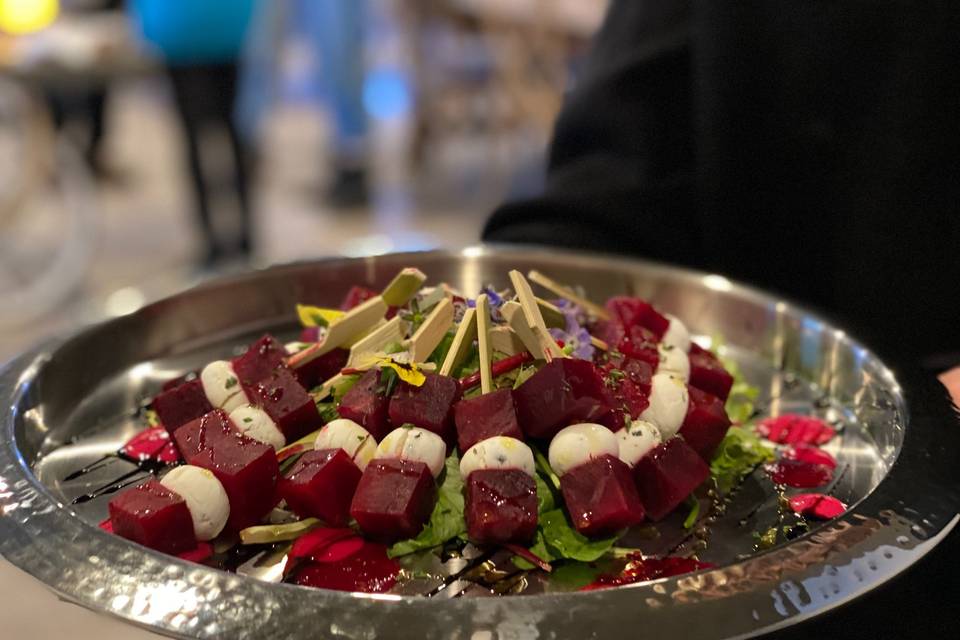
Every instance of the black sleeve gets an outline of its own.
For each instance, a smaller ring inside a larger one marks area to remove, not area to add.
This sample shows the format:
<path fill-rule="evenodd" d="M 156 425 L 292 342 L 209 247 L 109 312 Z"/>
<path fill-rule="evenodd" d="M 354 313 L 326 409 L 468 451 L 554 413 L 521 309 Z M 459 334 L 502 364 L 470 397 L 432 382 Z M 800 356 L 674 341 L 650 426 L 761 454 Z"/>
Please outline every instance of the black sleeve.
<path fill-rule="evenodd" d="M 653 2 L 615 0 L 558 120 L 550 152 L 547 188 L 537 199 L 506 204 L 494 213 L 483 233 L 485 241 L 528 242 L 598 250 L 638 253 L 654 258 L 675 259 L 678 253 L 694 256 L 699 252 L 693 203 L 694 163 L 691 90 L 689 2 L 685 0 Z M 670 237 L 669 250 L 659 239 Z"/>

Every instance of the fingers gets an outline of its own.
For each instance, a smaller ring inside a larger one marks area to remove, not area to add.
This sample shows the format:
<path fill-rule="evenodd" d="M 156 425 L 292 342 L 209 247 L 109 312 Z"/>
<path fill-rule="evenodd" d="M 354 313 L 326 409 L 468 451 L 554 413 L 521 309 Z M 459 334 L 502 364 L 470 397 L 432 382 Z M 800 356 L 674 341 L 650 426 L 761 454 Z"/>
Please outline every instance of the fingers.
<path fill-rule="evenodd" d="M 947 371 L 939 375 L 938 378 L 943 385 L 947 388 L 951 395 L 955 404 L 960 407 L 960 367 L 958 367 Z"/>

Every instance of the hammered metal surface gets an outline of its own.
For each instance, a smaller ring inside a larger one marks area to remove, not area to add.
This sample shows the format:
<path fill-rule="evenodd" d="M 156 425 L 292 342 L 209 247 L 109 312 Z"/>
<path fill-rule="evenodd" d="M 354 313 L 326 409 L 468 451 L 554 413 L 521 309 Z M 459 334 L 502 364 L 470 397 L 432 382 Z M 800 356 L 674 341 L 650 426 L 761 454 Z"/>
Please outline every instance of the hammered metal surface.
<path fill-rule="evenodd" d="M 924 555 L 957 524 L 958 499 L 953 454 L 960 438 L 941 388 L 905 367 L 895 377 L 883 362 L 839 330 L 799 308 L 721 278 L 644 263 L 543 250 L 507 247 L 290 265 L 211 284 L 86 331 L 62 343 L 45 345 L 7 365 L 0 375 L 0 395 L 4 404 L 0 453 L 0 553 L 72 601 L 175 636 L 206 638 L 400 637 L 437 638 L 613 637 L 641 619 L 645 630 L 694 637 L 741 637 L 791 624 L 837 606 L 891 578 Z M 503 284 L 508 268 L 538 268 L 562 280 L 583 284 L 595 299 L 626 292 L 646 296 L 684 319 L 700 335 L 724 334 L 740 361 L 754 367 L 753 379 L 763 375 L 771 412 L 784 411 L 797 399 L 786 387 L 827 395 L 822 411 L 833 412 L 848 425 L 838 452 L 850 462 L 844 483 L 850 498 L 866 497 L 844 516 L 791 543 L 715 570 L 607 591 L 500 598 L 433 598 L 347 594 L 271 584 L 169 558 L 103 533 L 95 527 L 101 505 L 84 509 L 65 506 L 76 487 L 60 486 L 59 464 L 116 449 L 116 439 L 138 428 L 128 411 L 166 379 L 258 331 L 288 326 L 294 301 L 332 303 L 353 283 L 383 285 L 399 267 L 410 265 L 470 292 L 487 283 Z"/>

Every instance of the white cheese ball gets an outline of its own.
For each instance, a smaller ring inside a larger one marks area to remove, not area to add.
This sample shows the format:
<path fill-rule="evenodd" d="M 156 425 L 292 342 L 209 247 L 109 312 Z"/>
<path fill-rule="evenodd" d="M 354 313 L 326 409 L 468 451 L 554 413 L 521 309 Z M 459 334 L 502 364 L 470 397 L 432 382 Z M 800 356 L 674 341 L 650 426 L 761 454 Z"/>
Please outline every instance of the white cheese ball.
<path fill-rule="evenodd" d="M 619 453 L 619 446 L 617 438 L 608 428 L 602 425 L 590 423 L 581 423 L 566 427 L 555 435 L 549 446 L 548 457 L 551 466 L 557 475 L 562 476 L 568 471 L 589 461 L 607 455 L 617 457 Z"/>
<path fill-rule="evenodd" d="M 230 412 L 242 405 L 249 404 L 249 400 L 245 393 L 237 375 L 229 361 L 219 360 L 210 363 L 201 371 L 200 378 L 205 395 L 212 406 Z"/>
<path fill-rule="evenodd" d="M 460 463 L 460 471 L 462 477 L 465 481 L 473 471 L 485 469 L 517 469 L 533 477 L 535 472 L 535 465 L 532 450 L 523 442 L 514 438 L 505 436 L 495 436 L 479 442 L 472 446 L 464 455 Z"/>
<path fill-rule="evenodd" d="M 690 376 L 690 363 L 688 354 L 676 347 L 661 343 L 658 345 L 659 359 L 658 372 L 670 373 L 675 375 L 685 381 L 688 381 Z"/>
<path fill-rule="evenodd" d="M 321 429 L 313 445 L 316 450 L 331 449 L 342 449 L 353 461 L 361 471 L 365 470 L 370 461 L 374 458 L 377 450 L 377 443 L 371 434 L 359 424 L 349 419 L 337 419 L 329 422 Z"/>
<path fill-rule="evenodd" d="M 434 433 L 420 428 L 412 427 L 401 427 L 391 432 L 381 441 L 376 450 L 375 457 L 379 459 L 398 459 L 421 462 L 426 464 L 434 478 L 439 476 L 444 467 L 446 455 L 446 446 L 442 439 Z"/>
<path fill-rule="evenodd" d="M 631 424 L 616 433 L 619 444 L 619 458 L 630 467 L 635 466 L 639 460 L 661 443 L 662 439 L 660 432 L 652 423 L 642 420 L 633 420 Z"/>
<path fill-rule="evenodd" d="M 689 402 L 689 394 L 685 381 L 671 373 L 656 373 L 651 380 L 651 391 L 649 399 L 650 405 L 640 414 L 640 419 L 653 423 L 658 428 L 663 439 L 667 440 L 677 434 L 685 419 Z"/>
<path fill-rule="evenodd" d="M 269 445 L 277 450 L 285 446 L 286 439 L 282 432 L 269 415 L 262 408 L 247 404 L 232 410 L 229 415 L 232 423 L 241 431 L 250 438 Z"/>
<path fill-rule="evenodd" d="M 670 321 L 668 327 L 661 340 L 662 344 L 677 348 L 685 354 L 689 351 L 691 344 L 691 340 L 689 332 L 684 323 L 675 316 L 668 314 L 664 314 Z"/>
<path fill-rule="evenodd" d="M 183 465 L 173 469 L 160 480 L 161 484 L 183 498 L 190 513 L 196 538 L 200 541 L 209 541 L 216 537 L 226 525 L 230 511 L 229 499 L 220 481 L 208 470 L 190 465 Z"/>

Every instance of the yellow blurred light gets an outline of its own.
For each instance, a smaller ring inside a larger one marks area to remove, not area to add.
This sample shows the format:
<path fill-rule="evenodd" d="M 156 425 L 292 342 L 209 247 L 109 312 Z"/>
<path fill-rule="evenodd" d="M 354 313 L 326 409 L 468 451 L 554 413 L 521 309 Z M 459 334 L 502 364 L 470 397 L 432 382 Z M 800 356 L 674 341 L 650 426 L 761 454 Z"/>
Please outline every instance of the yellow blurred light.
<path fill-rule="evenodd" d="M 16 35 L 22 35 L 38 31 L 50 25 L 56 18 L 59 12 L 59 0 L 0 0 L 0 30 Z"/>

